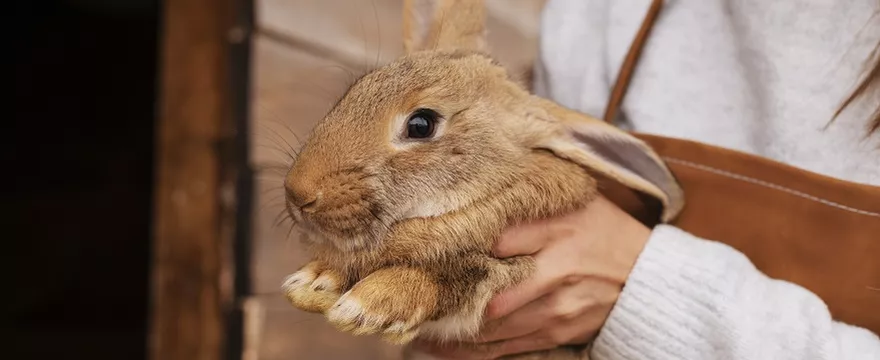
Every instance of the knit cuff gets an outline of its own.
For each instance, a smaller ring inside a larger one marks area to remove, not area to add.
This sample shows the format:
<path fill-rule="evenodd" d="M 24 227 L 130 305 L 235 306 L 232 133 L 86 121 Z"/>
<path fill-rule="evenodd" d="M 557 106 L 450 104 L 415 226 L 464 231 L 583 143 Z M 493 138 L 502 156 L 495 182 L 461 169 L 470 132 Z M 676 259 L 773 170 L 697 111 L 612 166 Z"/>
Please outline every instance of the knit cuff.
<path fill-rule="evenodd" d="M 592 352 L 593 359 L 700 359 L 713 346 L 712 339 L 724 338 L 724 325 L 718 315 L 724 312 L 719 308 L 734 285 L 726 278 L 744 267 L 754 267 L 743 255 L 726 245 L 698 238 L 672 226 L 660 225 L 655 228 L 627 281 L 623 291 L 594 344 Z"/>

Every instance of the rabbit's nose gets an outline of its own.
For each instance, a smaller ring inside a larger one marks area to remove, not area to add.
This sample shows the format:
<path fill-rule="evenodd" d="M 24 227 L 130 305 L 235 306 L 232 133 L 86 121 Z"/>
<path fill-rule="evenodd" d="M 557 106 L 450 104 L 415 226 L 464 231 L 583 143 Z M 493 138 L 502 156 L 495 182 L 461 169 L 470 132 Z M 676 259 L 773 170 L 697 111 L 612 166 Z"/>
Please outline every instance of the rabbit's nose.
<path fill-rule="evenodd" d="M 320 201 L 321 193 L 316 183 L 299 178 L 292 178 L 285 182 L 285 189 L 288 200 L 293 205 L 301 209 L 302 211 L 310 213 L 316 210 Z"/>

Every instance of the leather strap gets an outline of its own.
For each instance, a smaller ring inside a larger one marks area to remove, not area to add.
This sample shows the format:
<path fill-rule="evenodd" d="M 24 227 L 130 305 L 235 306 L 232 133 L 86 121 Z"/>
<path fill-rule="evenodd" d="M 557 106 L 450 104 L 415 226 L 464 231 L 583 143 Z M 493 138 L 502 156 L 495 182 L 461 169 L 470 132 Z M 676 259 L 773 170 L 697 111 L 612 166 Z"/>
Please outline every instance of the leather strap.
<path fill-rule="evenodd" d="M 605 113 L 603 117 L 604 121 L 612 124 L 619 111 L 619 108 L 626 93 L 630 81 L 644 44 L 649 35 L 652 28 L 663 4 L 663 0 L 653 0 L 644 20 L 628 52 L 619 72 L 619 74 L 606 107 Z"/>
<path fill-rule="evenodd" d="M 743 253 L 763 273 L 770 277 L 799 285 L 820 297 L 826 304 L 834 319 L 880 333 L 880 313 L 876 310 L 880 297 L 880 264 L 875 259 L 880 250 L 876 234 L 880 233 L 880 188 L 831 178 L 758 156 L 693 141 L 630 132 L 643 141 L 663 158 L 686 194 L 686 204 L 682 213 L 670 224 L 698 237 L 724 243 Z M 610 123 L 615 120 L 640 53 L 663 2 L 654 0 L 635 38 L 623 63 L 603 118 Z M 612 198 L 618 205 L 650 227 L 654 226 L 662 209 L 624 191 L 618 191 L 622 195 Z"/>

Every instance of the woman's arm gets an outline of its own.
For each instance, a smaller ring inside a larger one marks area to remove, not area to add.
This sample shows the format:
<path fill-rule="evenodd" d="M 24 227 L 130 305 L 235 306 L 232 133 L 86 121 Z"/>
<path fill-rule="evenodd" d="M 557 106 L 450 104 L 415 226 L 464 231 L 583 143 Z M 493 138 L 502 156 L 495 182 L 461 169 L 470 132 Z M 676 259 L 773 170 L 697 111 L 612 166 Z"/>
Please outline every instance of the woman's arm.
<path fill-rule="evenodd" d="M 671 226 L 660 226 L 654 229 L 616 304 L 595 342 L 594 357 L 598 359 L 709 359 L 713 358 L 800 359 L 880 359 L 880 340 L 872 332 L 833 321 L 824 303 L 814 294 L 794 284 L 769 278 L 757 270 L 743 254 L 724 244 L 701 239 Z M 621 19 L 612 17 L 611 2 L 604 0 L 550 0 L 541 19 L 541 46 L 536 63 L 534 92 L 598 117 L 603 111 L 616 69 L 609 62 L 609 29 Z M 618 5 L 647 9 L 648 1 L 641 4 Z M 634 13 L 632 19 L 637 22 L 643 15 Z"/>
<path fill-rule="evenodd" d="M 880 339 L 870 331 L 833 321 L 825 304 L 816 295 L 797 285 L 765 276 L 741 253 L 726 245 L 701 239 L 674 227 L 662 225 L 655 228 L 627 281 L 623 291 L 594 344 L 593 357 L 599 359 L 880 359 Z"/>
<path fill-rule="evenodd" d="M 595 359 L 880 359 L 880 339 L 869 331 L 833 321 L 823 301 L 803 288 L 788 282 L 771 279 L 757 270 L 743 254 L 724 244 L 700 239 L 672 226 L 661 225 L 649 230 L 605 198 L 599 198 L 583 209 L 568 215 L 527 224 L 507 230 L 494 249 L 498 257 L 534 255 L 537 270 L 529 280 L 496 296 L 490 303 L 486 313 L 487 324 L 474 344 L 419 344 L 422 350 L 448 359 L 483 359 L 546 349 L 569 344 L 584 344 L 595 338 L 592 355 Z"/>

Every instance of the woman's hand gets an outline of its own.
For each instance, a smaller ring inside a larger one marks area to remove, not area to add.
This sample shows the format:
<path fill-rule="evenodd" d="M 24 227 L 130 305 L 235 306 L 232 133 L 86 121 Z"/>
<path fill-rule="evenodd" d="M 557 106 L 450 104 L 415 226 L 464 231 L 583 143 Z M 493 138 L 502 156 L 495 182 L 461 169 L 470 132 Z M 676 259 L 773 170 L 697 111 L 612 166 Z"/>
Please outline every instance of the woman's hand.
<path fill-rule="evenodd" d="M 452 343 L 443 345 L 419 342 L 414 345 L 418 350 L 443 358 L 456 359 L 492 359 L 507 355 L 548 349 L 567 344 L 586 344 L 596 336 L 614 305 L 626 279 L 650 234 L 650 230 L 602 196 L 583 209 L 567 215 L 510 228 L 504 233 L 494 249 L 495 255 L 501 258 L 520 255 L 534 255 L 537 270 L 530 279 L 496 296 L 489 304 L 486 310 L 484 327 L 475 343 Z"/>

